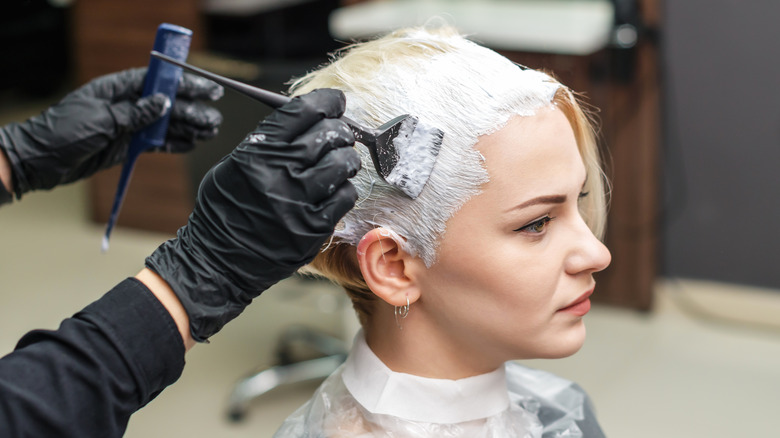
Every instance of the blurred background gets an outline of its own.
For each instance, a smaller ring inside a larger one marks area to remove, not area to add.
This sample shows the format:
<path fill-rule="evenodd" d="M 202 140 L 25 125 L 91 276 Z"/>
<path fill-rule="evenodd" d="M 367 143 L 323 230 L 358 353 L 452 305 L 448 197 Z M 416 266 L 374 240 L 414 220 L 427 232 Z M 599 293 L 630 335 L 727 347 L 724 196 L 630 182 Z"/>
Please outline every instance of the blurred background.
<path fill-rule="evenodd" d="M 771 436 L 776 429 L 774 414 L 780 403 L 780 264 L 780 99 L 778 51 L 780 3 L 768 0 L 736 2 L 637 0 L 393 0 L 371 1 L 319 0 L 21 0 L 5 6 L 0 19 L 0 43 L 6 58 L 0 71 L 0 124 L 22 121 L 60 99 L 67 92 L 99 75 L 147 64 L 157 25 L 166 21 L 195 31 L 189 61 L 211 71 L 272 90 L 285 90 L 287 81 L 327 61 L 327 52 L 398 27 L 420 24 L 435 15 L 442 16 L 475 40 L 528 67 L 548 69 L 598 109 L 601 141 L 613 187 L 607 240 L 614 264 L 599 277 L 595 308 L 587 318 L 589 337 L 581 353 L 563 360 L 528 362 L 580 383 L 592 396 L 605 433 L 615 437 L 708 437 Z M 186 222 L 198 182 L 211 165 L 235 147 L 268 110 L 228 90 L 217 106 L 226 118 L 219 136 L 186 156 L 144 155 L 139 161 L 108 254 L 100 254 L 100 244 L 120 170 L 105 171 L 89 180 L 28 197 L 0 209 L 0 352 L 8 352 L 28 329 L 51 328 L 142 267 L 144 257 Z M 234 386 L 251 373 L 298 359 L 278 354 L 280 337 L 301 332 L 327 339 L 349 339 L 356 325 L 341 291 L 325 282 L 294 277 L 274 287 L 208 344 L 193 349 L 181 380 L 132 418 L 127 437 L 169 436 L 220 437 L 270 436 L 283 419 L 308 398 L 318 379 L 285 385 L 254 397 L 250 388 Z M 316 359 L 318 352 L 303 349 L 303 359 Z"/>

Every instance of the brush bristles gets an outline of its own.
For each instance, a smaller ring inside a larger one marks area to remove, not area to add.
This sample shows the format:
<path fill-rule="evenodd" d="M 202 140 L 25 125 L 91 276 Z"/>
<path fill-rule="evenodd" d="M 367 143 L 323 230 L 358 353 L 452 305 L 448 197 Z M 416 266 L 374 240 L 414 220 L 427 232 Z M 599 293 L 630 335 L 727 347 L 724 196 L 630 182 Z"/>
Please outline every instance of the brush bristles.
<path fill-rule="evenodd" d="M 410 197 L 416 199 L 429 179 L 441 146 L 444 133 L 438 128 L 427 126 L 413 117 L 409 117 L 403 121 L 398 134 L 393 140 L 393 145 L 398 155 L 398 161 L 386 179 L 388 183 L 397 187 Z"/>

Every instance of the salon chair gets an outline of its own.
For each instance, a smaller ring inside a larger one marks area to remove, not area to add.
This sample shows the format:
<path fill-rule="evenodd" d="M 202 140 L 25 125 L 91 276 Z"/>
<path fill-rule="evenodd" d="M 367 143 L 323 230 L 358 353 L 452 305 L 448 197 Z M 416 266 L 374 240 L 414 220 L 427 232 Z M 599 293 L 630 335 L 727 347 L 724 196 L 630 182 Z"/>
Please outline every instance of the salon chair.
<path fill-rule="evenodd" d="M 340 319 L 342 336 L 338 337 L 324 332 L 323 330 L 300 324 L 293 324 L 282 331 L 277 340 L 274 353 L 275 365 L 268 368 L 254 370 L 235 384 L 228 399 L 227 416 L 231 422 L 240 422 L 245 418 L 251 402 L 261 397 L 268 398 L 273 397 L 269 392 L 299 383 L 325 379 L 344 362 L 351 346 L 351 341 L 359 328 L 359 323 L 349 300 L 343 292 L 338 291 L 335 306 L 337 311 L 341 313 Z M 298 291 L 305 295 L 321 293 L 316 288 L 318 283 L 325 280 L 298 277 L 298 283 L 302 288 Z M 334 302 L 317 309 L 317 313 L 333 312 Z"/>
<path fill-rule="evenodd" d="M 258 371 L 251 375 L 242 379 L 235 385 L 229 398 L 228 413 L 229 419 L 234 422 L 239 422 L 244 419 L 251 401 L 275 389 L 296 383 L 324 379 L 339 367 L 346 360 L 347 352 L 344 342 L 338 339 L 303 326 L 297 326 L 289 329 L 284 332 L 278 341 L 276 354 L 279 365 Z M 294 343 L 303 342 L 309 347 L 322 353 L 321 357 L 298 361 L 290 354 Z"/>

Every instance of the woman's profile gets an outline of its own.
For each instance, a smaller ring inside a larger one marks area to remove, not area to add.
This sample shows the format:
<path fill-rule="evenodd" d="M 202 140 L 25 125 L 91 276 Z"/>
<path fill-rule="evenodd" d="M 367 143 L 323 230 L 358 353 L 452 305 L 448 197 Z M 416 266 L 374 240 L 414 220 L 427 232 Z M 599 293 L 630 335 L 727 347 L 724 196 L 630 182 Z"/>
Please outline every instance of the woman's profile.
<path fill-rule="evenodd" d="M 277 433 L 278 437 L 500 437 L 603 436 L 585 393 L 575 384 L 545 372 L 532 370 L 511 361 L 520 359 L 569 357 L 580 349 L 585 339 L 584 315 L 588 312 L 595 285 L 593 274 L 609 266 L 610 254 L 600 240 L 606 216 L 605 184 L 591 122 L 570 90 L 545 73 L 519 66 L 495 52 L 471 42 L 446 25 L 399 30 L 379 39 L 349 47 L 328 64 L 293 83 L 292 92 L 299 94 L 317 88 L 341 88 L 347 99 L 347 116 L 371 127 L 402 114 L 411 114 L 445 134 L 430 180 L 415 200 L 378 178 L 366 149 L 357 144 L 364 166 L 352 181 L 360 195 L 356 207 L 340 222 L 332 239 L 308 268 L 344 287 L 363 325 L 346 362 L 322 384 L 310 401 L 290 416 Z"/>

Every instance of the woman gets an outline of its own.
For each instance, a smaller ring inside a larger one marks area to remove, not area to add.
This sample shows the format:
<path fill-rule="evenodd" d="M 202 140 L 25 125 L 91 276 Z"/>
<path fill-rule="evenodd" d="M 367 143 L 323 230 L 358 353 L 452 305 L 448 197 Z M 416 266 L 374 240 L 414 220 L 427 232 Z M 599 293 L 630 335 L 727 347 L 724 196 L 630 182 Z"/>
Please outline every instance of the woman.
<path fill-rule="evenodd" d="M 519 359 L 567 357 L 580 349 L 586 336 L 583 322 L 595 284 L 592 274 L 607 267 L 611 255 L 599 240 L 605 221 L 605 186 L 591 124 L 570 91 L 546 74 L 521 67 L 492 51 L 472 43 L 447 27 L 400 30 L 374 41 L 352 47 L 328 65 L 294 83 L 294 94 L 317 88 L 343 89 L 347 100 L 347 116 L 374 127 L 400 114 L 411 114 L 444 132 L 444 139 L 432 173 L 420 195 L 413 200 L 377 177 L 366 149 L 359 147 L 364 167 L 352 181 L 359 193 L 357 205 L 338 225 L 332 240 L 310 265 L 312 270 L 343 286 L 351 297 L 362 326 L 347 362 L 321 385 L 313 399 L 287 420 L 276 436 L 498 437 L 553 436 L 603 436 L 584 393 L 573 383 L 508 361 Z"/>

